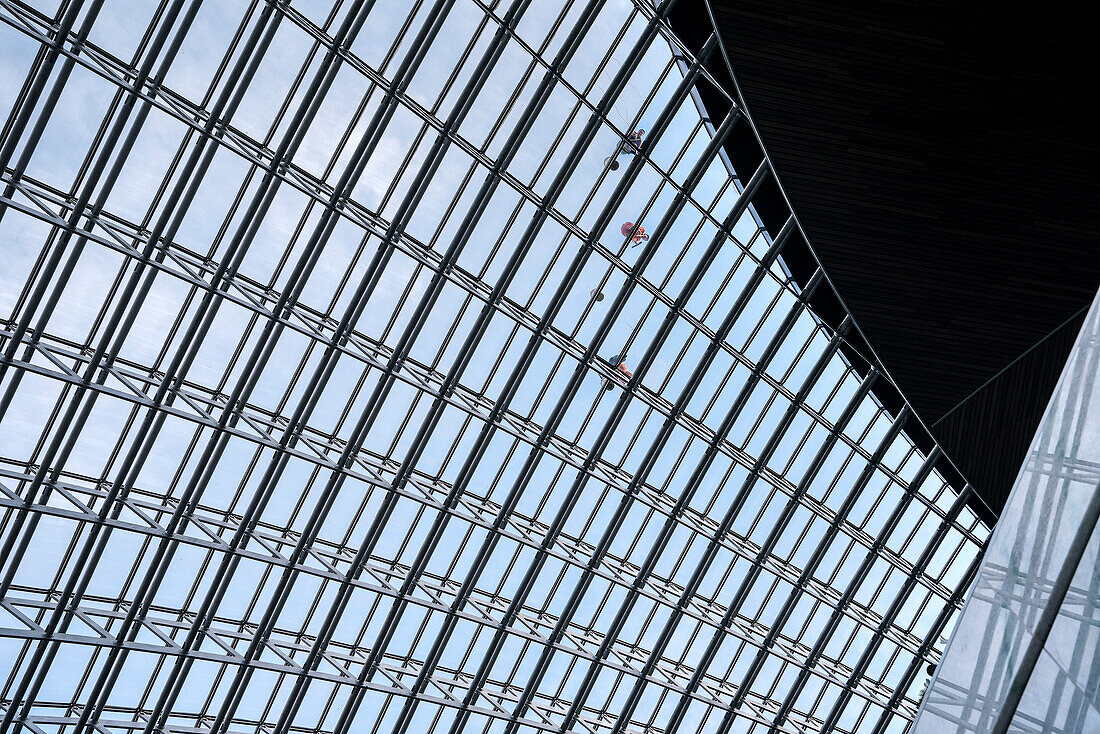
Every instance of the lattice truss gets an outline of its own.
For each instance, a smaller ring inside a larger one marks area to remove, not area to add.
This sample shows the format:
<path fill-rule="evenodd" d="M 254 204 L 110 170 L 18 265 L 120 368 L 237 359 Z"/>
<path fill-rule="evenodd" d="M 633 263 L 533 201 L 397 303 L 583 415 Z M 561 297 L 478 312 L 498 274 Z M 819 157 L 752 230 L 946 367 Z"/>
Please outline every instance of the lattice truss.
<path fill-rule="evenodd" d="M 795 221 L 773 237 L 759 227 L 751 199 L 772 174 L 765 161 L 749 181 L 736 180 L 721 145 L 742 112 L 711 122 L 700 110 L 697 87 L 712 83 L 700 64 L 719 48 L 713 35 L 696 59 L 678 44 L 663 21 L 672 2 L 536 0 L 206 1 L 0 0 L 0 105 L 6 115 L 0 145 L 0 730 L 44 732 L 592 732 L 903 731 L 988 534 L 959 494 L 907 437 L 908 408 L 891 415 L 870 391 L 886 375 L 839 352 L 851 320 L 832 330 L 806 307 L 809 293 L 829 285 L 820 271 L 801 289 L 786 274 L 781 253 Z"/>

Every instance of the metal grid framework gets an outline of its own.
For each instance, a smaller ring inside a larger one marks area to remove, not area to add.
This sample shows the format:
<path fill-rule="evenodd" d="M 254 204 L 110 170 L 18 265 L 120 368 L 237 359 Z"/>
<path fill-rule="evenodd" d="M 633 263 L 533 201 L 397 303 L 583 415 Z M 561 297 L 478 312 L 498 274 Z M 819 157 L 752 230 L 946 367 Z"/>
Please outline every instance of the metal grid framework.
<path fill-rule="evenodd" d="M 839 351 L 851 319 L 833 331 L 805 306 L 810 291 L 831 287 L 820 270 L 803 291 L 786 276 L 781 255 L 794 220 L 772 239 L 757 223 L 752 196 L 772 175 L 766 161 L 749 181 L 736 181 L 721 146 L 741 113 L 713 122 L 700 113 L 695 87 L 712 82 L 665 26 L 672 0 L 446 0 L 142 2 L 0 0 L 3 128 L 0 150 L 0 709 L 3 731 L 590 732 L 904 731 L 914 716 L 926 665 L 937 660 L 988 533 L 954 490 L 903 432 L 910 410 L 891 416 L 870 393 L 882 370 L 850 364 Z M 646 129 L 637 153 L 622 146 L 626 134 Z"/>

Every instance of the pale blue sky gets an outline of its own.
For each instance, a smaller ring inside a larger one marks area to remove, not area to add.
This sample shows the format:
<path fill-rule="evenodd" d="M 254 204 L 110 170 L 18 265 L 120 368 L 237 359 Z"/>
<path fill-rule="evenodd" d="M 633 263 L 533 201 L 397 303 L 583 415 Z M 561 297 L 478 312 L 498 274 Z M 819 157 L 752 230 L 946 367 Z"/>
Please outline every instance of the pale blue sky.
<path fill-rule="evenodd" d="M 458 382 L 467 395 L 495 404 L 538 319 L 544 316 L 584 236 L 599 244 L 550 325 L 556 336 L 584 351 L 633 273 L 640 281 L 595 353 L 605 359 L 625 350 L 633 370 L 656 336 L 668 310 L 652 293 L 677 297 L 735 201 L 739 188 L 720 159 L 712 160 L 687 207 L 663 232 L 655 229 L 679 186 L 710 142 L 693 99 L 685 99 L 602 232 L 590 231 L 631 161 L 612 173 L 603 166 L 625 131 L 651 127 L 682 79 L 666 37 L 657 36 L 589 146 L 505 293 L 523 317 L 498 312 Z M 802 311 L 682 516 L 639 605 L 619 634 L 624 643 L 652 649 L 671 607 L 655 601 L 661 583 L 683 584 L 700 565 L 706 574 L 700 595 L 720 602 L 736 590 L 746 559 L 759 547 L 827 433 L 818 415 L 834 422 L 860 381 L 841 356 L 833 357 L 767 466 L 793 482 L 779 491 L 760 479 L 720 549 L 707 561 L 706 544 L 748 473 L 738 462 L 757 455 L 828 342 L 828 329 Z M 415 259 L 443 254 L 546 69 L 524 46 L 539 49 L 562 6 L 559 0 L 536 0 L 527 11 L 428 186 L 354 329 L 353 354 L 339 357 L 307 422 L 313 431 L 347 440 L 380 373 L 360 344 L 393 348 L 425 293 L 432 273 Z M 522 144 L 456 263 L 469 279 L 448 282 L 408 354 L 419 367 L 445 376 L 482 305 L 591 114 L 569 87 L 598 100 L 646 25 L 647 16 L 628 0 L 608 1 Z M 497 27 L 472 0 L 458 0 L 349 196 L 371 227 L 342 216 L 300 292 L 301 306 L 339 321 L 437 136 Z M 262 176 L 229 144 L 219 149 L 173 241 L 182 251 L 165 262 L 119 349 L 120 372 L 165 370 L 197 308 L 189 283 L 203 258 L 220 263 Z M 285 181 L 240 266 L 246 289 L 231 288 L 185 379 L 187 392 L 228 393 L 245 378 L 241 358 L 257 347 L 255 298 L 267 287 L 280 294 L 321 220 L 322 205 Z M 514 512 L 544 527 L 563 513 L 565 542 L 594 545 L 665 419 L 635 395 L 603 450 L 599 470 L 619 473 L 613 488 L 593 477 L 571 507 L 563 503 L 577 470 L 551 453 L 542 457 Z M 718 252 L 641 382 L 641 389 L 675 403 L 706 350 L 706 334 L 720 326 L 770 243 L 748 211 Z M 319 544 L 356 547 L 385 497 L 380 486 L 402 460 L 432 401 L 404 371 L 366 434 L 361 458 L 320 523 Z M 370 559 L 373 567 L 413 563 L 437 510 L 425 508 L 456 478 L 485 416 L 450 407 L 441 418 Z M 750 372 L 738 355 L 755 362 L 798 297 L 778 264 L 771 268 L 687 403 L 686 416 L 701 433 L 717 431 Z M 106 113 L 115 85 L 77 64 L 24 174 L 65 192 L 72 190 Z M 288 123 L 280 105 L 306 68 L 288 109 L 295 110 L 321 59 L 308 32 L 286 19 L 231 123 L 250 145 L 277 146 Z M 334 185 L 366 130 L 382 95 L 353 64 L 344 64 L 291 162 L 309 177 Z M 874 451 L 891 421 L 868 396 L 773 553 L 800 567 L 867 460 L 851 450 Z M 507 498 L 533 439 L 499 431 L 489 444 L 426 572 L 462 581 L 486 535 L 475 508 Z M 196 144 L 185 121 L 154 108 L 104 208 L 109 214 L 148 230 L 169 204 L 158 192 L 178 153 Z M 107 303 L 115 280 L 129 278 L 133 259 L 97 241 L 86 243 L 46 331 L 48 345 L 98 345 L 107 314 L 134 304 Z M 641 565 L 707 443 L 681 425 L 658 452 L 644 483 L 653 500 L 636 500 L 608 551 L 613 561 Z M 163 87 L 205 108 L 230 80 L 214 73 L 251 3 L 204 2 Z M 0 423 L 0 484 L 15 487 L 21 463 L 35 461 L 58 428 L 49 424 L 63 386 L 56 378 L 27 373 Z M 248 401 L 246 414 L 293 413 L 324 351 L 297 321 L 281 333 Z M 133 402 L 104 394 L 63 468 L 71 481 L 118 480 L 117 453 L 129 449 Z M 171 416 L 133 482 L 136 492 L 179 496 L 197 470 L 195 457 L 215 436 L 184 416 Z M 231 439 L 199 501 L 201 517 L 243 513 L 275 453 L 243 435 Z M 330 476 L 300 444 L 258 519 L 264 532 L 302 531 Z M 9 207 L 0 223 L 0 318 L 11 319 L 50 229 L 41 220 Z M 817 578 L 850 575 L 903 489 L 880 469 L 868 485 L 870 501 L 853 513 Z M 595 445 L 623 392 L 600 387 L 608 363 L 590 366 L 553 437 L 583 458 Z M 19 587 L 47 589 L 88 537 L 86 528 L 62 517 L 43 516 L 14 580 Z M 545 425 L 578 363 L 548 339 L 508 405 L 516 420 Z M 349 51 L 375 75 L 390 79 L 431 3 L 422 4 L 404 44 L 389 56 L 390 40 L 408 18 L 408 0 L 379 0 Z M 152 598 L 155 607 L 197 609 L 211 589 L 221 557 L 185 541 Z M 336 595 L 318 558 L 307 554 L 275 628 L 313 635 Z M 88 595 L 124 598 L 148 570 L 139 559 L 146 534 L 115 529 Z M 129 63 L 157 3 L 107 1 L 88 41 Z M 258 620 L 271 598 L 272 570 L 261 561 L 245 559 L 216 608 L 218 619 Z M 898 556 L 922 547 L 954 497 L 935 473 L 887 545 Z M 515 520 L 474 583 L 481 593 L 512 585 L 536 559 Z M 38 44 L 5 22 L 0 25 L 0 113 L 7 119 Z M 338 621 L 333 644 L 370 646 L 392 598 L 356 591 Z M 607 560 L 575 613 L 574 625 L 606 628 L 628 595 L 629 580 L 611 580 Z M 230 717 L 277 720 L 292 681 L 261 670 Z M 175 704 L 178 711 L 220 710 L 227 685 L 212 661 L 195 663 Z M 82 700 L 85 684 L 70 671 L 85 667 L 92 647 L 65 645 L 38 697 L 45 701 Z M 587 563 L 556 547 L 524 609 L 555 616 L 572 588 L 545 598 L 560 571 L 576 582 Z M 475 673 L 491 632 L 464 621 L 439 665 Z M 387 652 L 424 655 L 435 634 L 418 634 L 427 606 L 421 600 L 408 606 Z M 662 653 L 666 660 L 698 658 L 715 628 L 685 617 Z M 107 701 L 132 706 L 152 674 L 150 656 L 133 653 Z M 559 652 L 544 680 L 572 695 L 589 663 Z M 873 609 L 901 588 L 900 565 L 886 563 L 858 601 Z M 493 663 L 491 680 L 524 685 L 536 658 L 508 653 Z M 902 434 L 884 462 L 903 481 L 912 478 L 922 459 Z M 637 267 L 645 247 L 628 247 L 618 229 L 623 221 L 640 222 L 660 245 L 644 270 Z M 5 636 L 0 618 L 0 681 L 18 680 L 20 640 Z M 616 686 L 601 679 L 586 705 L 616 711 L 633 680 Z M 935 575 L 949 589 L 977 547 L 957 532 L 962 558 Z M 331 728 L 320 693 L 296 714 L 295 722 Z M 746 611 L 783 598 L 762 580 L 750 591 Z M 313 23 L 324 23 L 329 2 L 290 3 Z M 551 60 L 580 9 L 576 3 L 542 55 Z M 480 26 L 474 48 L 447 95 L 438 94 Z M 633 715 L 648 721 L 661 685 Z M 729 677 L 729 656 L 717 660 L 710 679 Z M 513 91 L 519 91 L 504 124 L 492 132 Z M 931 580 L 914 592 L 915 606 L 928 596 Z M 151 700 L 170 674 L 159 668 Z"/>

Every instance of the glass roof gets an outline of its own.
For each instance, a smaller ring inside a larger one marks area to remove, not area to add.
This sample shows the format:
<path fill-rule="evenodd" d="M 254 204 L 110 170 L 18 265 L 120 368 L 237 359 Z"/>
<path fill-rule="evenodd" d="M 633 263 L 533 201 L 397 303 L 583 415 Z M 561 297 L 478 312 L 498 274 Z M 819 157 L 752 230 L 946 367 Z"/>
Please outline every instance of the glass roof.
<path fill-rule="evenodd" d="M 800 289 L 783 270 L 782 246 L 797 223 L 766 233 L 750 204 L 769 167 L 739 182 L 721 145 L 743 115 L 707 120 L 695 95 L 708 76 L 665 25 L 671 2 L 535 0 L 7 1 L 0 3 L 0 170 L 0 729 L 40 732 L 611 732 L 904 731 L 915 714 L 928 664 L 937 661 L 989 531 L 935 468 L 942 455 L 917 450 L 903 430 L 912 413 L 885 411 L 870 390 L 883 371 L 853 364 L 839 351 L 852 320 L 831 329 L 807 305 L 824 272 Z"/>

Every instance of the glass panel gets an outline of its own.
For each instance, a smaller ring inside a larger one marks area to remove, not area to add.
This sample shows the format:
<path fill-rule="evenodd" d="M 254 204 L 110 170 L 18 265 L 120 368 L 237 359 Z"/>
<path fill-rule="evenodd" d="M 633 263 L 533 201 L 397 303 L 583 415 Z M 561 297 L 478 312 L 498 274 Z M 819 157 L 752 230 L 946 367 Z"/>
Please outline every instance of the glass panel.
<path fill-rule="evenodd" d="M 707 78 L 722 56 L 713 42 L 700 59 L 668 30 L 669 3 L 576 0 L 148 3 L 64 3 L 76 24 L 66 31 L 24 3 L 0 3 L 0 173 L 0 731 L 307 731 L 663 731 L 862 730 L 870 716 L 912 716 L 908 701 L 880 709 L 942 645 L 940 619 L 987 530 L 955 505 L 959 490 L 936 477 L 872 392 L 867 367 L 848 360 L 840 336 L 786 271 L 785 242 L 766 229 L 727 156 L 731 132 L 746 119 L 705 115 L 701 87 L 734 112 L 733 96 Z"/>
<path fill-rule="evenodd" d="M 1100 658 L 1096 654 L 1100 615 L 1100 568 L 1097 564 L 1100 535 L 1095 526 L 1100 500 L 1100 394 L 1096 387 L 1100 349 L 1100 294 L 1080 332 L 991 539 L 951 641 L 925 695 L 915 732 L 939 732 L 947 725 L 960 732 L 1018 731 L 1044 730 L 1078 734 L 1094 730 L 1100 718 L 1096 708 L 1096 692 L 1100 686 Z M 956 562 L 944 572 L 944 583 L 957 583 L 962 574 Z M 959 533 L 952 532 L 941 552 L 959 546 Z"/>

